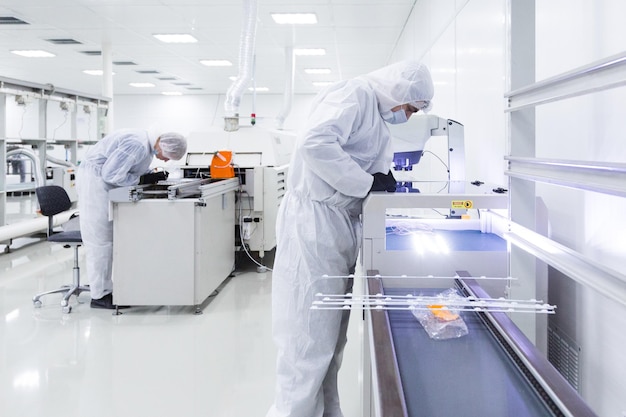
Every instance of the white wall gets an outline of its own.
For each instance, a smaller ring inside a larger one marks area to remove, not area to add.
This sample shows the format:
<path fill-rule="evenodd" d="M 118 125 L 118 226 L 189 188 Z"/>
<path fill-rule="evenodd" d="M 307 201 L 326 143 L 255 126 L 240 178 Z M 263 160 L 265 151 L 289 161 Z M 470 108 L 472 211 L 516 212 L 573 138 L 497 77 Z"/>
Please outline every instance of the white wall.
<path fill-rule="evenodd" d="M 504 54 L 505 4 L 500 0 L 429 0 L 418 2 L 407 23 L 404 35 L 393 52 L 393 60 L 410 59 L 422 60 L 431 70 L 435 87 L 433 114 L 457 121 L 465 126 L 466 179 L 505 185 L 504 170 L 505 138 L 503 110 L 504 78 Z M 426 154 L 419 165 L 429 164 L 429 171 L 439 171 L 438 162 Z M 435 140 L 426 144 L 436 146 Z"/>
<path fill-rule="evenodd" d="M 126 128 L 148 128 L 153 127 L 166 130 L 177 131 L 185 136 L 192 132 L 211 130 L 215 128 L 224 129 L 224 95 L 195 95 L 173 96 L 148 95 L 142 96 L 134 95 L 130 96 L 116 95 L 114 99 L 114 120 L 113 129 Z M 240 126 L 250 126 L 250 113 L 256 113 L 256 123 L 255 128 L 272 129 L 276 127 L 276 118 L 283 105 L 283 95 L 259 94 L 255 98 L 248 94 L 242 97 L 239 111 L 240 119 Z M 312 96 L 304 95 L 294 95 L 292 109 L 284 123 L 283 130 L 297 130 L 300 121 L 306 117 Z"/>

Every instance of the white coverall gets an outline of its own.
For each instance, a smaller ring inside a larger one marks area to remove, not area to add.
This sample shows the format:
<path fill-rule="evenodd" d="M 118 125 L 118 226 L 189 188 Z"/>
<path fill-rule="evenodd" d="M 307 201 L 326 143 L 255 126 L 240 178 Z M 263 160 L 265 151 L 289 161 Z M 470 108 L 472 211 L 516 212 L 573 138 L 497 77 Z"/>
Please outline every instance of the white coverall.
<path fill-rule="evenodd" d="M 127 129 L 113 132 L 102 139 L 88 150 L 78 169 L 77 182 L 81 233 L 86 253 L 86 270 L 90 285 L 91 299 L 99 299 L 113 291 L 112 275 L 113 225 L 109 218 L 109 202 L 108 191 L 114 188 L 139 184 L 140 176 L 146 174 L 153 159 L 156 137 L 149 137 L 148 131 Z"/>
<path fill-rule="evenodd" d="M 346 341 L 349 310 L 311 310 L 314 294 L 318 292 L 336 294 L 345 293 L 352 284 L 348 279 L 323 278 L 324 273 L 331 276 L 346 276 L 354 271 L 361 238 L 361 206 L 372 185 L 374 172 L 388 173 L 393 158 L 389 131 L 381 115 L 402 104 L 431 100 L 434 90 L 429 70 L 415 61 L 403 61 L 351 80 L 339 82 L 320 93 L 313 103 L 311 113 L 303 132 L 299 136 L 290 165 L 287 192 L 280 206 L 277 221 L 277 247 L 272 280 L 273 337 L 277 348 L 277 382 L 274 403 L 267 414 L 268 417 L 342 417 L 337 387 L 337 375 Z"/>

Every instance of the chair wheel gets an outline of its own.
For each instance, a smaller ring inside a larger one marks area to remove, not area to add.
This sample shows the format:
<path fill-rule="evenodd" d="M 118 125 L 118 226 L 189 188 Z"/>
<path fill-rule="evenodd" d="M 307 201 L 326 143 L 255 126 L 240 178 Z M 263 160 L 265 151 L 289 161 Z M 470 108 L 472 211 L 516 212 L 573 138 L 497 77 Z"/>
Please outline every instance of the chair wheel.
<path fill-rule="evenodd" d="M 41 308 L 42 306 L 42 302 L 39 300 L 37 300 L 33 302 L 35 308 Z"/>
<path fill-rule="evenodd" d="M 65 306 L 62 308 L 62 312 L 66 314 L 69 314 L 71 312 L 72 308 L 71 306 Z"/>

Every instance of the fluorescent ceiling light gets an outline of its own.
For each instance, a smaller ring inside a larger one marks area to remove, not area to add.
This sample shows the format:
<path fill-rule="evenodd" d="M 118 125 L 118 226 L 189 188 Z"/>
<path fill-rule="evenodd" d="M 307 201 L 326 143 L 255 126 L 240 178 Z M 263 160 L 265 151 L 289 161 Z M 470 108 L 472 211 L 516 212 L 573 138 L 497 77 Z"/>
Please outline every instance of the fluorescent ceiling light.
<path fill-rule="evenodd" d="M 248 90 L 250 91 L 261 92 L 265 92 L 269 91 L 269 88 L 265 87 L 249 87 Z"/>
<path fill-rule="evenodd" d="M 315 82 L 311 83 L 315 86 L 320 87 L 325 87 L 330 85 L 334 83 L 330 81 L 320 81 L 319 82 Z"/>
<path fill-rule="evenodd" d="M 83 70 L 82 72 L 89 75 L 100 76 L 104 75 L 103 74 L 103 70 Z M 111 75 L 115 75 L 114 71 Z"/>
<path fill-rule="evenodd" d="M 159 40 L 166 43 L 195 43 L 199 41 L 196 38 L 189 34 L 154 34 L 153 36 Z"/>
<path fill-rule="evenodd" d="M 278 24 L 317 24 L 317 18 L 315 13 L 271 13 L 273 20 Z"/>
<path fill-rule="evenodd" d="M 311 48 L 307 49 L 294 49 L 294 53 L 295 55 L 306 56 L 316 56 L 325 55 L 326 53 L 325 49 L 321 48 Z"/>
<path fill-rule="evenodd" d="M 11 53 L 22 56 L 27 57 L 54 57 L 55 55 L 51 53 L 41 50 L 12 50 Z"/>
<path fill-rule="evenodd" d="M 229 80 L 234 81 L 236 81 L 238 77 L 236 76 L 231 76 L 230 75 Z"/>
<path fill-rule="evenodd" d="M 232 66 L 231 62 L 227 60 L 200 60 L 200 63 L 207 66 Z"/>
<path fill-rule="evenodd" d="M 143 82 L 132 82 L 134 83 L 129 83 L 129 85 L 134 87 L 141 88 L 155 87 L 155 84 L 151 83 Z"/>
<path fill-rule="evenodd" d="M 162 95 L 171 96 L 182 96 L 182 94 L 181 92 L 169 91 L 171 92 L 165 91 L 161 93 Z"/>
<path fill-rule="evenodd" d="M 330 74 L 331 72 L 332 71 L 328 68 L 310 68 L 303 70 L 308 74 Z"/>

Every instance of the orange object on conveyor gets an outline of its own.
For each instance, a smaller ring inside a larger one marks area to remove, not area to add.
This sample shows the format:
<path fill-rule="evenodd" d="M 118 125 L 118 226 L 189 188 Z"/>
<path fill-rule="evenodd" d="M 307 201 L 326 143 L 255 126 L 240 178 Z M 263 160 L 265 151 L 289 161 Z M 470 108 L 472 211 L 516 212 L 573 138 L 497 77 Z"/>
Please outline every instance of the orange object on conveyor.
<path fill-rule="evenodd" d="M 226 178 L 232 178 L 235 176 L 234 169 L 232 162 L 232 151 L 223 150 L 215 152 L 215 153 L 212 159 L 210 170 L 210 174 L 211 178 L 225 179 Z"/>
<path fill-rule="evenodd" d="M 434 316 L 441 319 L 445 321 L 449 321 L 456 320 L 460 316 L 454 313 L 447 309 L 447 307 L 443 305 L 428 305 L 428 307 Z"/>

